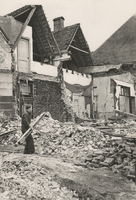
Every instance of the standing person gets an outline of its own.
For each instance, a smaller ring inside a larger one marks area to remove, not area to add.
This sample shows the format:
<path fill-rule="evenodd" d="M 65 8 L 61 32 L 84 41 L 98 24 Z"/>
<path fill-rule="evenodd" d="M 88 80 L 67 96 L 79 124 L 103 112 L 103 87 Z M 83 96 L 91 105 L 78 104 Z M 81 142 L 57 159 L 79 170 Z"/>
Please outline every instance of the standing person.
<path fill-rule="evenodd" d="M 32 108 L 31 106 L 26 106 L 26 113 L 23 114 L 22 119 L 22 131 L 23 135 L 29 128 L 31 128 L 30 124 L 31 120 Z M 25 140 L 26 140 L 25 148 L 24 150 L 24 154 L 31 154 L 35 152 L 34 144 L 32 135 L 30 134 L 32 133 L 30 133 Z"/>

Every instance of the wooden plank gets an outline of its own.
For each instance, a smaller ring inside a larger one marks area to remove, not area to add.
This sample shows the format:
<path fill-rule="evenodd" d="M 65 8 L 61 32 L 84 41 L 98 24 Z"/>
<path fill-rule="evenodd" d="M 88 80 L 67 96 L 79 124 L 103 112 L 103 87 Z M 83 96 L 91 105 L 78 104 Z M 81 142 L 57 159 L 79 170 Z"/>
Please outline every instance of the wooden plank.
<path fill-rule="evenodd" d="M 21 38 L 24 31 L 26 27 L 30 21 L 36 9 L 35 5 L 34 7 L 29 14 L 22 28 L 16 41 L 13 48 L 14 51 L 18 43 Z"/>
<path fill-rule="evenodd" d="M 43 112 L 34 123 L 32 126 L 33 127 L 28 129 L 20 138 L 15 144 L 15 145 L 19 145 L 18 144 L 21 140 L 26 138 L 32 131 L 32 128 L 33 128 L 37 125 L 40 120 L 46 115 L 48 118 L 48 114 L 47 116 L 45 112 Z"/>
<path fill-rule="evenodd" d="M 73 46 L 74 45 L 70 45 L 70 47 L 76 50 L 84 53 L 89 54 L 89 52 L 83 50 Z"/>
<path fill-rule="evenodd" d="M 106 135 L 112 136 L 115 137 L 120 137 L 124 139 L 136 139 L 136 136 L 132 135 L 133 136 L 127 135 L 129 136 L 126 135 L 116 134 L 112 132 L 111 133 L 104 130 L 99 130 L 102 132 Z"/>
<path fill-rule="evenodd" d="M 118 110 L 114 109 L 114 112 L 119 114 L 128 116 L 136 118 L 136 115 L 129 113 Z"/>
<path fill-rule="evenodd" d="M 0 133 L 0 137 L 3 136 L 7 135 L 16 131 L 16 129 L 12 130 L 5 132 L 1 134 Z"/>

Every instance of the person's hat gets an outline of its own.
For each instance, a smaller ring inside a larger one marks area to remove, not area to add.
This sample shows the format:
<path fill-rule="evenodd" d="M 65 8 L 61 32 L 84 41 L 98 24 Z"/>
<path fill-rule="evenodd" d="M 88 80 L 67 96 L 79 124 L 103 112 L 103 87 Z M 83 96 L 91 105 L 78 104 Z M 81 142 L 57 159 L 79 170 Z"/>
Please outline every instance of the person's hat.
<path fill-rule="evenodd" d="M 27 107 L 26 105 L 26 109 L 28 109 L 32 107 L 28 105 Z"/>

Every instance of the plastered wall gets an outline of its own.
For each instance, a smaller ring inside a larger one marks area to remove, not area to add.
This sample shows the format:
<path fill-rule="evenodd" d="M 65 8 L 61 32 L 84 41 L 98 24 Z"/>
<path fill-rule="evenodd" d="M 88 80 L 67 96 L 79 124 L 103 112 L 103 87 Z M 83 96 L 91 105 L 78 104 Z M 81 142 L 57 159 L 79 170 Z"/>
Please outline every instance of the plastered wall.
<path fill-rule="evenodd" d="M 113 93 L 110 92 L 110 79 L 114 79 L 133 84 L 134 80 L 133 76 L 128 72 L 120 75 L 113 75 L 109 76 L 99 77 L 94 78 L 94 107 L 98 112 L 98 117 L 100 118 L 107 119 L 109 117 L 114 115 L 113 111 L 114 107 L 114 98 Z"/>
<path fill-rule="evenodd" d="M 2 69 L 7 70 L 11 70 L 11 56 L 10 52 L 11 50 L 9 46 L 5 40 L 2 33 L 0 31 L 0 70 Z"/>

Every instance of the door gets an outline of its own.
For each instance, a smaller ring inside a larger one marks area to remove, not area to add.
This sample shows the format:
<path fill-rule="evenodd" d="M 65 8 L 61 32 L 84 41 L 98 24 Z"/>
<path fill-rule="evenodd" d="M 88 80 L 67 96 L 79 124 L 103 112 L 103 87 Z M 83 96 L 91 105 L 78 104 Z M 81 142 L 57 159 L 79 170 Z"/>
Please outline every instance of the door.
<path fill-rule="evenodd" d="M 18 47 L 18 71 L 21 72 L 28 73 L 30 72 L 29 59 L 30 61 L 29 57 L 30 59 L 29 46 L 29 40 L 25 39 L 21 39 L 19 42 Z"/>

